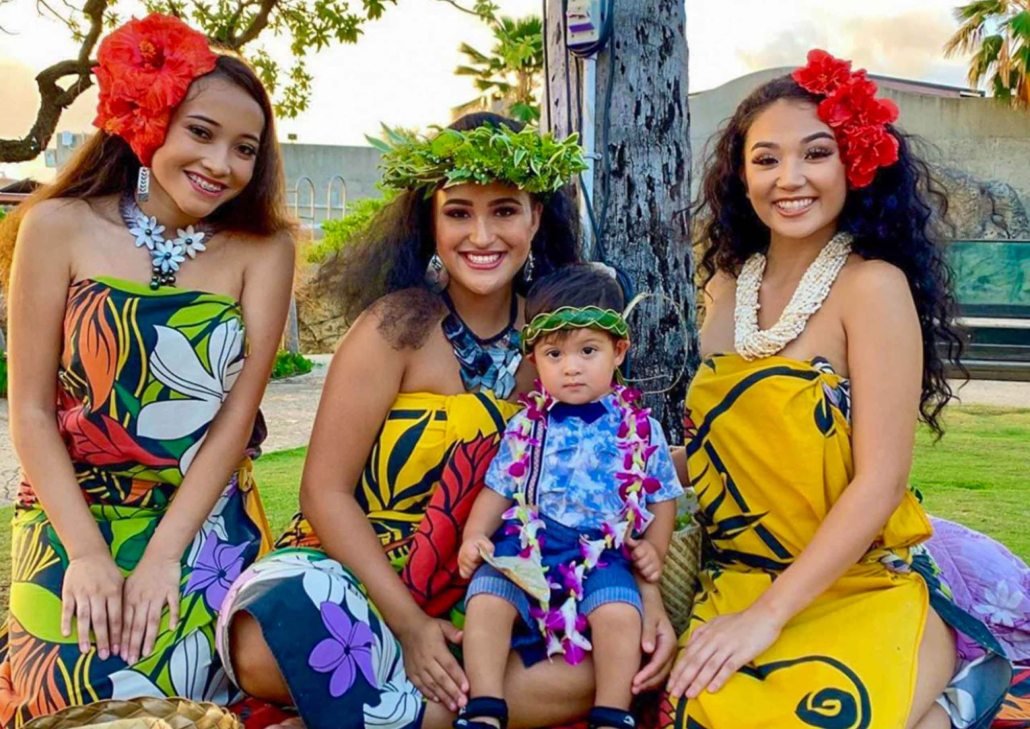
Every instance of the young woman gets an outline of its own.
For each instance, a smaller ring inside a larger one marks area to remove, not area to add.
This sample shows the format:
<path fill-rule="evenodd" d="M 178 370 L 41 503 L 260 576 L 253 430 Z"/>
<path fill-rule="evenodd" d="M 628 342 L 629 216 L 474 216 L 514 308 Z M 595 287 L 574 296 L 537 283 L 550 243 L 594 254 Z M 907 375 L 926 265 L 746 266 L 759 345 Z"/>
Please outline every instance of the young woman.
<path fill-rule="evenodd" d="M 270 102 L 254 72 L 239 59 L 212 54 L 204 37 L 174 18 L 152 15 L 115 30 L 100 46 L 96 73 L 101 91 L 96 133 L 51 186 L 44 188 L 3 224 L 0 247 L 8 284 L 11 429 L 25 477 L 15 509 L 10 615 L 0 646 L 0 721 L 11 727 L 71 705 L 111 698 L 170 695 L 227 704 L 234 694 L 214 650 L 214 623 L 231 580 L 271 545 L 247 455 L 261 398 L 284 325 L 290 295 L 294 252 L 282 196 L 282 175 Z"/>
<path fill-rule="evenodd" d="M 575 141 L 558 142 L 495 114 L 466 116 L 430 140 L 397 139 L 384 153 L 384 181 L 402 192 L 382 213 L 366 239 L 347 251 L 334 273 L 348 314 L 356 318 L 334 356 L 318 412 L 301 486 L 301 515 L 279 545 L 283 548 L 255 565 L 236 581 L 219 628 L 219 647 L 238 684 L 253 696 L 295 707 L 310 729 L 369 726 L 448 727 L 467 700 L 469 687 L 459 659 L 465 581 L 457 574 L 461 531 L 508 420 L 519 409 L 511 400 L 533 382 L 533 369 L 522 359 L 517 330 L 524 322 L 522 295 L 529 281 L 579 257 L 575 213 L 562 187 L 583 165 Z M 512 654 L 505 677 L 514 726 L 546 726 L 584 714 L 591 706 L 593 675 L 588 661 L 575 667 L 545 662 L 528 669 Z M 656 590 L 646 593 L 642 647 L 651 659 L 635 680 L 638 690 L 659 682 L 671 655 L 671 631 Z"/>
<path fill-rule="evenodd" d="M 929 196 L 937 189 L 907 138 L 891 125 L 898 115 L 893 103 L 875 98 L 876 84 L 822 51 L 813 51 L 805 68 L 762 86 L 742 102 L 720 137 L 702 187 L 710 245 L 702 263 L 711 278 L 701 342 L 704 361 L 688 393 L 686 465 L 713 548 L 689 631 L 669 684 L 677 725 L 718 729 L 743 726 L 947 728 L 988 726 L 1006 691 L 1012 668 L 1001 645 L 980 618 L 956 605 L 922 544 L 931 534 L 930 524 L 908 482 L 917 416 L 941 434 L 940 413 L 952 394 L 945 379 L 942 352 L 956 351 L 948 270 L 932 234 Z M 968 638 L 957 652 L 956 630 Z"/>

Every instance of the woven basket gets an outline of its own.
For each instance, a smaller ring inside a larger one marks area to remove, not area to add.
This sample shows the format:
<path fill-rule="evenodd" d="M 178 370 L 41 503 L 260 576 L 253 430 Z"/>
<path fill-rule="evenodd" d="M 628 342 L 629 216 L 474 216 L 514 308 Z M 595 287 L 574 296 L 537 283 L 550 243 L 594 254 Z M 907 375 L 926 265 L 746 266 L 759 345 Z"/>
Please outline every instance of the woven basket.
<path fill-rule="evenodd" d="M 25 725 L 23 729 L 80 729 L 86 727 L 90 729 L 243 729 L 243 725 L 236 716 L 227 710 L 210 703 L 200 703 L 178 698 L 155 698 L 149 697 L 130 700 L 106 700 L 83 706 L 69 707 L 54 714 L 37 718 Z"/>
<path fill-rule="evenodd" d="M 701 560 L 703 529 L 695 522 L 691 522 L 688 526 L 674 532 L 667 552 L 660 584 L 660 589 L 666 611 L 677 634 L 680 635 L 687 630 L 691 614 Z"/>

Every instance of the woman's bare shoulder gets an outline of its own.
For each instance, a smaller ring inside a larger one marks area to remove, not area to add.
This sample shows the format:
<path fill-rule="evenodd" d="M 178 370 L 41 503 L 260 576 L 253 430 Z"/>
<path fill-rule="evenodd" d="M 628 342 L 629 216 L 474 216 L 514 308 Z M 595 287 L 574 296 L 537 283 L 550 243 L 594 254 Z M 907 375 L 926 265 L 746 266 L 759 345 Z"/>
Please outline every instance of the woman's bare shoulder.
<path fill-rule="evenodd" d="M 883 260 L 865 258 L 853 253 L 839 274 L 838 281 L 841 292 L 850 299 L 856 298 L 863 299 L 873 296 L 887 297 L 891 299 L 912 299 L 910 286 L 907 276 L 898 266 Z"/>
<path fill-rule="evenodd" d="M 71 198 L 51 198 L 33 204 L 27 211 L 21 221 L 20 228 L 23 234 L 51 234 L 72 231 L 80 231 L 92 221 L 98 214 L 95 207 L 87 200 Z"/>

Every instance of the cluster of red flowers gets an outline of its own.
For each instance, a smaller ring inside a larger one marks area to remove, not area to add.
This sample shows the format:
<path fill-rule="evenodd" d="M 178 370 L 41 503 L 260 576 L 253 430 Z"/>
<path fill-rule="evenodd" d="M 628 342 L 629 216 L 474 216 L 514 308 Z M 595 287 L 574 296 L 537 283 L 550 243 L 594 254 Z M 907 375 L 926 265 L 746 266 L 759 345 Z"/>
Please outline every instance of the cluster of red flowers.
<path fill-rule="evenodd" d="M 806 91 L 827 97 L 818 105 L 818 116 L 834 130 L 846 168 L 849 182 L 853 188 L 865 187 L 873 181 L 878 168 L 894 164 L 898 159 L 899 140 L 885 127 L 898 119 L 898 108 L 891 100 L 875 98 L 877 85 L 868 79 L 864 70 L 852 72 L 850 61 L 839 60 L 824 51 L 816 49 L 807 54 L 808 64 L 792 73 L 793 79 Z"/>
<path fill-rule="evenodd" d="M 100 87 L 100 97 L 95 125 L 107 133 L 120 136 L 126 140 L 144 165 L 149 165 L 154 151 L 163 144 L 172 110 L 184 99 L 191 81 L 215 68 L 217 56 L 210 50 L 206 37 L 176 18 L 154 13 L 141 20 L 132 20 L 105 38 L 98 51 L 98 66 L 93 69 Z"/>

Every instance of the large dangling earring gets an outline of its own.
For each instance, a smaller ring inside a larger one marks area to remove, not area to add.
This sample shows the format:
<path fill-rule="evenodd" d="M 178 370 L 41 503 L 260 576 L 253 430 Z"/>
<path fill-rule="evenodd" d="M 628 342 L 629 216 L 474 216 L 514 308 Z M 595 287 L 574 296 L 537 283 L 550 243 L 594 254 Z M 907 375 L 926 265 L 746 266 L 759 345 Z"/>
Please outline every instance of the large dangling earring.
<path fill-rule="evenodd" d="M 523 281 L 527 284 L 532 283 L 535 266 L 535 260 L 533 252 L 531 250 L 523 267 L 522 273 Z"/>
<path fill-rule="evenodd" d="M 149 169 L 146 165 L 139 168 L 136 191 L 136 197 L 139 202 L 144 202 L 149 199 L 150 181 L 151 174 Z"/>
<path fill-rule="evenodd" d="M 427 266 L 424 278 L 427 285 L 434 293 L 440 293 L 446 288 L 449 282 L 449 274 L 442 260 L 438 254 L 434 253 Z"/>

